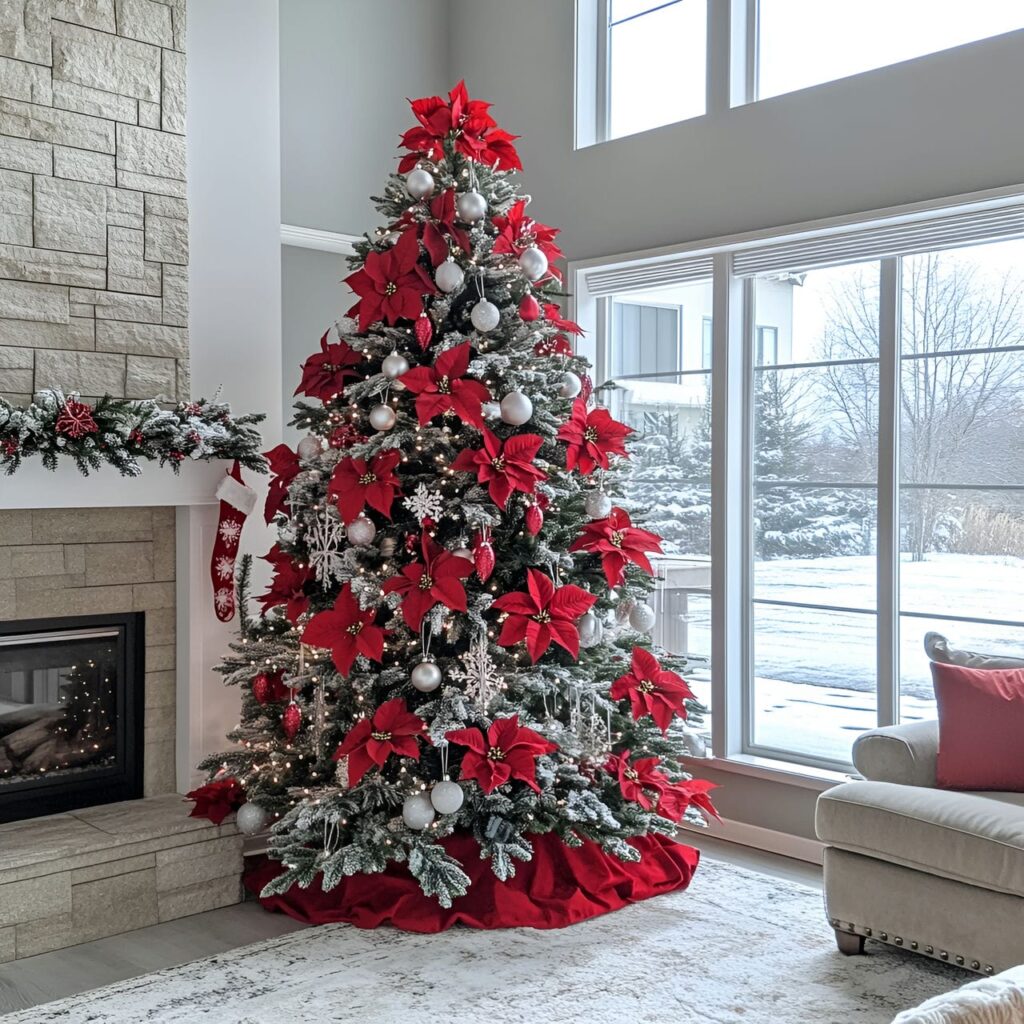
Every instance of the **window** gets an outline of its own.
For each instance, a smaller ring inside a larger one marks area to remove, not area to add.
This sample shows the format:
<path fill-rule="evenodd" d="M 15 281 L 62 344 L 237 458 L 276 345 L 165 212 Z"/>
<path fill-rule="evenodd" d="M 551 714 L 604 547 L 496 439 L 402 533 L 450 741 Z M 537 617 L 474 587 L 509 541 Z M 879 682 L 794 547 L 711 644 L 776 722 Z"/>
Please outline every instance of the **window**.
<path fill-rule="evenodd" d="M 1014 31 L 1024 29 L 1024 3 L 1011 0 L 714 0 L 576 0 L 576 146 L 588 146 L 759 100 L 810 87 Z"/>
<path fill-rule="evenodd" d="M 604 349 L 598 359 L 598 373 L 617 385 L 604 400 L 616 416 L 638 430 L 623 497 L 646 514 L 646 525 L 663 536 L 664 555 L 656 560 L 660 581 L 651 601 L 657 617 L 653 637 L 667 650 L 687 656 L 690 666 L 687 678 L 696 695 L 710 707 L 710 456 L 710 355 L 685 351 L 684 338 L 705 338 L 712 300 L 710 283 L 704 281 L 644 292 L 615 294 L 607 300 L 612 315 Z"/>
<path fill-rule="evenodd" d="M 763 99 L 878 68 L 1024 27 L 1024 4 L 999 0 L 873 0 L 757 0 L 756 98 Z"/>
<path fill-rule="evenodd" d="M 706 246 L 578 271 L 575 287 L 579 320 L 596 327 L 596 378 L 617 385 L 604 393 L 613 413 L 640 431 L 624 495 L 666 539 L 655 598 L 657 642 L 688 657 L 699 698 L 738 711 L 712 717 L 712 752 L 723 758 L 761 758 L 848 771 L 852 740 L 864 729 L 936 715 L 923 637 L 938 630 L 956 646 L 993 654 L 1024 656 L 1024 320 L 1024 197 L 998 197 L 912 219 L 882 217 L 859 227 L 797 229 L 762 245 Z"/>
<path fill-rule="evenodd" d="M 755 362 L 758 366 L 774 365 L 779 362 L 778 341 L 778 328 L 769 326 L 757 326 L 756 331 Z"/>
<path fill-rule="evenodd" d="M 577 63 L 585 78 L 580 92 L 587 96 L 583 145 L 629 135 L 704 114 L 706 102 L 707 0 L 583 0 L 578 7 L 580 47 Z"/>
<path fill-rule="evenodd" d="M 712 365 L 713 337 L 713 318 L 705 315 L 702 319 L 702 336 L 701 367 L 705 369 L 710 369 Z"/>

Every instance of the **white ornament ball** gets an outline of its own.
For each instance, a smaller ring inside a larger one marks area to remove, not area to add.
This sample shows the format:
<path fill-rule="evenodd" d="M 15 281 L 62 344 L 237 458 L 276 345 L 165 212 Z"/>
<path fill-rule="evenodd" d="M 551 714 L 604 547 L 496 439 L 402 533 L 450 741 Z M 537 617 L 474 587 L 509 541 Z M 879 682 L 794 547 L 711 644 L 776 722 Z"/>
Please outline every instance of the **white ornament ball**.
<path fill-rule="evenodd" d="M 269 813 L 253 802 L 247 802 L 237 809 L 236 818 L 236 823 L 239 830 L 246 835 L 255 835 L 264 829 L 269 820 Z"/>
<path fill-rule="evenodd" d="M 505 423 L 516 426 L 524 424 L 530 419 L 533 413 L 533 407 L 531 399 L 527 396 L 519 392 L 511 392 L 503 397 L 500 404 L 500 412 L 501 418 Z"/>
<path fill-rule="evenodd" d="M 486 299 L 481 299 L 472 308 L 470 316 L 473 327 L 480 332 L 485 333 L 496 328 L 500 320 L 500 312 L 497 306 Z"/>
<path fill-rule="evenodd" d="M 346 527 L 346 535 L 349 542 L 357 546 L 369 546 L 376 537 L 376 526 L 367 516 L 360 515 Z"/>
<path fill-rule="evenodd" d="M 612 507 L 612 502 L 610 497 L 602 490 L 596 490 L 588 493 L 584 505 L 585 511 L 588 517 L 593 520 L 606 518 L 610 514 Z"/>
<path fill-rule="evenodd" d="M 412 670 L 410 676 L 413 687 L 424 694 L 434 691 L 442 684 L 442 673 L 440 669 L 434 662 L 425 661 L 416 665 Z"/>
<path fill-rule="evenodd" d="M 592 612 L 587 611 L 578 621 L 577 625 L 581 648 L 591 648 L 601 642 L 603 631 L 600 619 Z"/>
<path fill-rule="evenodd" d="M 464 793 L 461 786 L 455 782 L 446 780 L 435 784 L 430 793 L 430 800 L 433 807 L 439 814 L 451 814 L 457 812 L 461 807 L 464 801 Z"/>
<path fill-rule="evenodd" d="M 574 398 L 579 395 L 582 389 L 582 383 L 579 377 L 571 371 L 564 372 L 562 384 L 559 388 L 559 395 L 564 398 Z"/>
<path fill-rule="evenodd" d="M 456 200 L 456 209 L 459 219 L 467 223 L 473 223 L 484 217 L 487 211 L 487 201 L 483 195 L 474 190 L 460 194 Z"/>
<path fill-rule="evenodd" d="M 422 199 L 432 194 L 435 187 L 435 180 L 428 170 L 420 168 L 415 168 L 406 175 L 406 184 L 409 194 L 416 200 Z"/>
<path fill-rule="evenodd" d="M 537 281 L 547 272 L 549 264 L 546 256 L 541 249 L 535 246 L 528 246 L 521 254 L 518 262 L 526 277 L 531 281 Z"/>
<path fill-rule="evenodd" d="M 442 292 L 451 293 L 458 289 L 463 285 L 465 277 L 464 272 L 458 264 L 449 259 L 441 263 L 435 271 L 435 283 Z"/>
<path fill-rule="evenodd" d="M 405 823 L 410 829 L 421 830 L 426 828 L 433 822 L 436 813 L 429 797 L 424 793 L 415 793 L 405 799 L 402 809 L 402 816 Z"/>
<path fill-rule="evenodd" d="M 312 435 L 308 435 L 299 441 L 297 448 L 298 455 L 304 460 L 308 460 L 320 455 L 323 449 L 321 440 L 318 436 Z"/>
<path fill-rule="evenodd" d="M 635 630 L 639 632 L 647 632 L 653 628 L 656 618 L 655 612 L 650 606 L 645 603 L 637 603 L 632 609 L 629 614 L 629 624 Z"/>
<path fill-rule="evenodd" d="M 402 355 L 394 351 L 385 357 L 382 363 L 382 373 L 391 380 L 395 379 L 406 373 L 410 368 L 407 359 Z"/>
<path fill-rule="evenodd" d="M 498 419 L 501 415 L 501 407 L 498 402 L 490 401 L 482 403 L 482 414 L 485 419 L 492 420 Z"/>
<path fill-rule="evenodd" d="M 387 405 L 382 403 L 375 406 L 370 410 L 369 417 L 369 423 L 376 431 L 381 432 L 389 430 L 394 426 L 397 418 L 394 409 Z"/>

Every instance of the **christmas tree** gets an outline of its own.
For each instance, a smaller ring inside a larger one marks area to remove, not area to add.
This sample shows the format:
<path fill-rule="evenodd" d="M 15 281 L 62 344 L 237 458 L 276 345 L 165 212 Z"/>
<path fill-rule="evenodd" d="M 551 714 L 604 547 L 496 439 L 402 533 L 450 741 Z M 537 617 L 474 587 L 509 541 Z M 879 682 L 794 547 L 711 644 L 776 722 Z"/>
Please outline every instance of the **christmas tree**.
<path fill-rule="evenodd" d="M 375 202 L 385 225 L 358 245 L 347 282 L 359 299 L 303 365 L 295 423 L 308 433 L 295 452 L 283 444 L 268 453 L 274 475 L 265 514 L 280 527 L 262 619 L 243 618 L 241 638 L 220 670 L 244 692 L 236 748 L 205 763 L 215 779 L 199 796 L 233 806 L 245 798 L 243 827 L 253 831 L 271 819 L 274 871 L 264 896 L 316 885 L 326 894 L 348 878 L 401 869 L 444 908 L 468 891 L 471 864 L 485 860 L 498 880 L 508 880 L 553 837 L 571 851 L 587 844 L 622 867 L 641 861 L 643 836 L 674 836 L 681 818 L 703 821 L 710 785 L 684 772 L 682 725 L 701 713 L 680 673 L 683 663 L 651 648 L 651 562 L 661 545 L 616 494 L 631 431 L 595 403 L 585 361 L 574 355 L 570 339 L 582 330 L 562 315 L 557 230 L 533 220 L 513 174 L 521 168 L 513 140 L 461 83 L 448 95 L 411 102 L 417 125 L 403 135 L 399 167 Z M 471 858 L 453 855 L 470 840 Z"/>

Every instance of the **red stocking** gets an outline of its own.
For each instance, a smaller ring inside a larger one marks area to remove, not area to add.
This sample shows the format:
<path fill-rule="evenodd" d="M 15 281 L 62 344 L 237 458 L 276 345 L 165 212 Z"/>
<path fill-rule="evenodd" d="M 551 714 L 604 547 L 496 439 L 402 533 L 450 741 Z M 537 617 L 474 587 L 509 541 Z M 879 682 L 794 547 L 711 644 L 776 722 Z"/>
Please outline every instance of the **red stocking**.
<path fill-rule="evenodd" d="M 211 577 L 213 586 L 214 608 L 218 619 L 225 622 L 229 621 L 234 617 L 236 604 L 234 578 L 240 538 L 244 521 L 256 504 L 256 492 L 242 481 L 239 463 L 236 461 L 217 489 L 216 495 L 220 500 L 218 528 L 211 560 Z"/>

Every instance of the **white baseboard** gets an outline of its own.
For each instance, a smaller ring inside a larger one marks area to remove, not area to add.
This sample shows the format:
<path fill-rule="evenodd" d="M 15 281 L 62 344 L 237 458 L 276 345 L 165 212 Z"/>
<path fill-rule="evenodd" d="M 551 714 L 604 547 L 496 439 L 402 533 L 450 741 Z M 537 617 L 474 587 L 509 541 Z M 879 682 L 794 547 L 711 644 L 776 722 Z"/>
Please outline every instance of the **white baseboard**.
<path fill-rule="evenodd" d="M 823 844 L 815 840 L 737 821 L 727 819 L 720 822 L 712 819 L 707 829 L 703 829 L 683 823 L 681 827 L 689 831 L 707 834 L 722 840 L 819 865 L 823 862 Z"/>
<path fill-rule="evenodd" d="M 321 251 L 351 255 L 355 252 L 353 244 L 363 239 L 358 236 L 293 225 L 281 224 L 281 242 L 285 245 L 314 249 Z"/>

